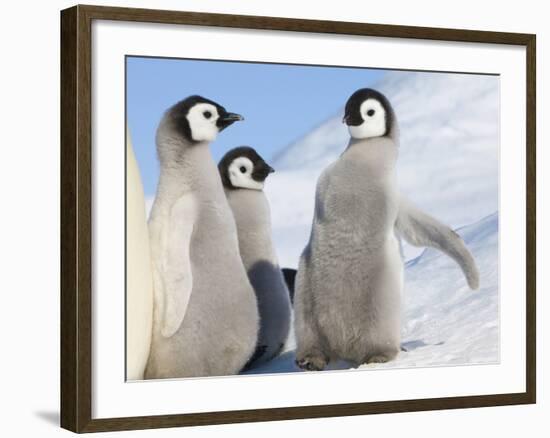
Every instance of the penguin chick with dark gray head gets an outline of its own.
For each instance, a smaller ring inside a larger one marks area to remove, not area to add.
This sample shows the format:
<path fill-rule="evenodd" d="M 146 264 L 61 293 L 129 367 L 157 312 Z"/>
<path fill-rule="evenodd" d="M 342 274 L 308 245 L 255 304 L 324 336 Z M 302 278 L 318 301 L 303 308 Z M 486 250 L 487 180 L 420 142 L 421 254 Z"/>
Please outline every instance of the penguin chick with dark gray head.
<path fill-rule="evenodd" d="M 400 195 L 397 184 L 396 170 L 399 142 L 396 116 L 388 99 L 376 90 L 360 89 L 351 95 L 346 104 L 343 121 L 348 127 L 350 139 L 347 147 L 338 159 L 324 170 L 317 183 L 313 223 L 310 239 L 301 256 L 296 279 L 294 306 L 296 341 L 297 345 L 296 364 L 305 370 L 322 370 L 329 362 L 344 359 L 357 366 L 366 363 L 386 362 L 395 358 L 400 351 L 401 321 L 401 298 L 403 271 L 399 237 L 403 237 L 412 244 L 438 248 L 453 258 L 461 267 L 471 288 L 478 288 L 479 274 L 473 258 L 460 237 L 449 228 L 415 208 Z"/>
<path fill-rule="evenodd" d="M 209 143 L 215 140 L 219 132 L 243 117 L 226 111 L 221 105 L 199 96 L 191 96 L 168 109 L 157 128 L 156 141 L 161 170 L 155 200 L 150 214 L 149 225 L 153 278 L 154 304 L 152 345 L 145 374 L 146 379 L 225 375 L 238 373 L 251 357 L 256 347 L 259 327 L 259 315 L 256 297 L 240 257 L 236 224 L 226 198 L 215 163 L 209 149 Z"/>
<path fill-rule="evenodd" d="M 256 351 L 245 368 L 252 367 L 271 359 L 280 352 L 285 343 L 289 333 L 291 309 L 289 294 L 278 260 L 272 240 L 271 221 L 269 204 L 263 190 L 266 178 L 274 171 L 252 147 L 243 146 L 230 150 L 221 160 L 218 166 L 222 182 L 237 225 L 240 254 L 257 297 L 260 316 L 260 329 Z"/>

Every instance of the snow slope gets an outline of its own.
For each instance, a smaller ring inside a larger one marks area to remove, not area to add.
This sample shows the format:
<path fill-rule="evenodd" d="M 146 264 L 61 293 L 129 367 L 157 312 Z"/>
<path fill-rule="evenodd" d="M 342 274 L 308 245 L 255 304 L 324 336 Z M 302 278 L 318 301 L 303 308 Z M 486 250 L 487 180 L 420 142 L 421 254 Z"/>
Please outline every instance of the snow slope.
<path fill-rule="evenodd" d="M 499 348 L 498 243 L 498 214 L 494 213 L 472 225 L 458 230 L 475 257 L 481 273 L 481 285 L 478 291 L 470 291 L 460 269 L 449 257 L 432 249 L 425 250 L 421 255 L 407 263 L 405 271 L 405 288 L 403 298 L 403 330 L 402 345 L 407 351 L 402 351 L 395 360 L 386 364 L 364 365 L 359 368 L 398 368 L 418 366 L 435 366 L 495 363 L 499 361 Z M 301 371 L 294 364 L 295 340 L 291 334 L 284 353 L 270 362 L 248 371 L 247 374 L 291 372 Z M 329 369 L 349 369 L 348 363 L 340 362 L 331 365 Z"/>
<path fill-rule="evenodd" d="M 498 210 L 499 88 L 499 79 L 495 76 L 414 72 L 389 72 L 374 86 L 388 97 L 396 111 L 401 134 L 398 176 L 401 191 L 422 209 L 455 228 L 472 223 Z M 334 161 L 345 148 L 349 137 L 346 128 L 341 122 L 343 109 L 334 116 L 283 150 L 270 162 L 276 171 L 268 180 L 265 190 L 271 204 L 274 238 L 282 266 L 296 267 L 300 253 L 307 241 L 312 218 L 315 186 L 319 173 L 330 163 Z M 416 251 L 407 251 L 407 255 L 418 255 Z"/>

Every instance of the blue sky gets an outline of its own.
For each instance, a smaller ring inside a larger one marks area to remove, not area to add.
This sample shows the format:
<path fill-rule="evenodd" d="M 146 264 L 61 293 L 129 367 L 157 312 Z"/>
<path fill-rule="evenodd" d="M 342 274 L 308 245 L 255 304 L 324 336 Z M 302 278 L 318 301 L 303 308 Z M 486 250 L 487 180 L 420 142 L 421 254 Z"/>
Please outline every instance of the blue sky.
<path fill-rule="evenodd" d="M 212 153 L 216 162 L 231 148 L 242 145 L 252 146 L 268 161 L 280 150 L 341 109 L 348 98 L 356 89 L 373 85 L 385 72 L 381 70 L 329 67 L 303 66 L 155 58 L 127 57 L 127 117 L 133 144 L 143 180 L 146 197 L 155 193 L 159 170 L 155 147 L 155 134 L 157 126 L 165 110 L 178 101 L 192 94 L 198 94 L 218 102 L 229 111 L 239 113 L 245 117 L 245 121 L 236 123 L 221 133 L 211 147 Z"/>

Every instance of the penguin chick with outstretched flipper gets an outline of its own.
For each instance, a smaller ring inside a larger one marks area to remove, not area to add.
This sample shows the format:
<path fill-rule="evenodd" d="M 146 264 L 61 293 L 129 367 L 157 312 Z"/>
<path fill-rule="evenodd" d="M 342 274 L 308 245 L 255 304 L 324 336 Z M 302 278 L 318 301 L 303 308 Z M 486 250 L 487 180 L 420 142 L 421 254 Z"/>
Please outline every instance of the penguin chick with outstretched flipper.
<path fill-rule="evenodd" d="M 226 375 L 238 373 L 253 354 L 257 340 L 259 321 L 256 297 L 240 257 L 236 226 L 220 180 L 217 167 L 209 150 L 209 143 L 215 140 L 218 133 L 243 117 L 226 111 L 221 105 L 199 96 L 190 96 L 167 110 L 158 127 L 156 141 L 161 170 L 156 196 L 150 215 L 149 228 L 153 269 L 154 297 L 153 334 L 151 350 L 145 374 L 146 379 Z"/>
<path fill-rule="evenodd" d="M 449 234 L 439 233 L 435 240 L 433 234 L 425 230 L 431 227 L 417 211 L 407 207 L 398 192 L 395 167 L 398 154 L 398 127 L 394 110 L 386 97 L 373 89 L 360 89 L 351 96 L 346 104 L 344 119 L 351 137 L 348 146 L 339 159 L 324 170 L 317 183 L 314 217 L 310 239 L 301 256 L 296 281 L 295 299 L 296 362 L 299 367 L 308 370 L 323 370 L 329 361 L 342 359 L 355 364 L 386 362 L 395 358 L 400 351 L 401 311 L 401 293 L 403 285 L 403 266 L 398 235 L 399 231 L 409 240 L 418 232 L 423 236 L 417 241 L 437 243 L 450 254 L 470 271 L 471 261 L 467 260 L 468 251 Z M 421 218 L 419 225 L 413 221 Z"/>
<path fill-rule="evenodd" d="M 260 316 L 260 328 L 257 347 L 254 353 L 246 368 L 268 361 L 278 354 L 284 345 L 289 333 L 291 309 L 289 294 L 278 260 L 272 240 L 271 220 L 268 200 L 263 191 L 266 178 L 273 170 L 253 148 L 243 146 L 231 150 L 225 154 L 218 166 L 225 192 L 236 221 L 241 258 L 248 273 L 249 279 L 256 293 Z"/>

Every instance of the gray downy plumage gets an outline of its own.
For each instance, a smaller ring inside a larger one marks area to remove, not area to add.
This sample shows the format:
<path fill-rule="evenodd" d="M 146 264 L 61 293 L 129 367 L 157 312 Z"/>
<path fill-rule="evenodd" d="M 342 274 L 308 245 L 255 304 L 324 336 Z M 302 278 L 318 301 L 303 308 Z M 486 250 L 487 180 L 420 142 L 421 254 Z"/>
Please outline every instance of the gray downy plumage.
<path fill-rule="evenodd" d="M 478 286 L 477 269 L 471 255 L 456 234 L 410 205 L 398 193 L 395 167 L 398 154 L 398 129 L 396 117 L 388 99 L 372 89 L 362 89 L 353 94 L 347 102 L 344 120 L 350 130 L 351 138 L 347 148 L 336 162 L 327 167 L 317 182 L 314 216 L 310 239 L 301 256 L 296 279 L 295 299 L 296 364 L 305 370 L 322 370 L 330 361 L 343 359 L 357 366 L 364 363 L 386 362 L 395 358 L 400 350 L 401 312 L 401 295 L 403 284 L 403 261 L 401 256 L 399 234 L 416 244 L 435 246 L 459 261 L 472 287 Z"/>
<path fill-rule="evenodd" d="M 156 198 L 151 211 L 149 223 L 154 282 L 154 313 L 152 346 L 145 374 L 146 379 L 226 375 L 238 373 L 250 358 L 256 345 L 259 321 L 256 297 L 240 257 L 235 222 L 225 196 L 216 165 L 209 150 L 209 144 L 221 130 L 239 118 L 214 102 L 193 95 L 168 110 L 159 124 L 156 141 L 161 170 Z"/>
<path fill-rule="evenodd" d="M 230 151 L 223 157 L 218 166 L 228 201 L 236 221 L 241 257 L 257 297 L 260 315 L 260 329 L 257 347 L 247 367 L 253 366 L 270 360 L 280 352 L 285 343 L 289 333 L 291 314 L 290 297 L 278 260 L 271 236 L 271 218 L 269 204 L 262 188 L 267 177 L 273 170 L 256 152 L 253 148 L 239 147 Z"/>
<path fill-rule="evenodd" d="M 479 272 L 474 259 L 461 237 L 453 230 L 417 208 L 412 203 L 402 196 L 401 197 L 399 207 L 399 212 L 396 224 L 396 230 L 399 236 L 403 238 L 412 245 L 418 247 L 431 247 L 443 252 L 455 261 L 461 268 L 471 290 L 478 290 L 480 281 L 479 276 Z"/>

